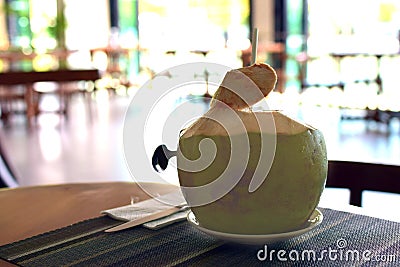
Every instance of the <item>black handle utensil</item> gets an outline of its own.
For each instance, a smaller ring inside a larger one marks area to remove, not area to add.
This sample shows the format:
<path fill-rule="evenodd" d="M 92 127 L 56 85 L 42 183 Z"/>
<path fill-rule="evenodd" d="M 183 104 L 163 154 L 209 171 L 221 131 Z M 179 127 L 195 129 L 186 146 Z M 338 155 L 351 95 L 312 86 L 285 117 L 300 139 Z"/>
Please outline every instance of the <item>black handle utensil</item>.
<path fill-rule="evenodd" d="M 169 159 L 175 156 L 176 156 L 176 151 L 172 151 L 167 148 L 166 145 L 162 144 L 164 145 L 159 145 L 154 152 L 152 158 L 152 165 L 154 169 L 158 172 L 160 171 L 159 168 L 161 168 L 161 170 L 165 170 L 167 168 Z"/>

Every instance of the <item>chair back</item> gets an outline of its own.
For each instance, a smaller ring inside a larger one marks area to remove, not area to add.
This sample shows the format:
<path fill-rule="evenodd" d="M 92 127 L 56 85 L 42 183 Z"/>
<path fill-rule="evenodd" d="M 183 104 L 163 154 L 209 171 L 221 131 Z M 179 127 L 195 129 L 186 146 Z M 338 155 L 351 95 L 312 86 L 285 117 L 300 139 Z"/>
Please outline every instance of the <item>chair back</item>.
<path fill-rule="evenodd" d="M 1 142 L 0 143 L 0 188 L 7 187 L 17 187 L 18 185 L 14 170 L 12 168 L 10 164 L 6 154 L 3 146 Z"/>
<path fill-rule="evenodd" d="M 326 187 L 346 188 L 350 190 L 350 204 L 361 207 L 362 203 L 362 192 L 365 190 L 393 193 L 400 193 L 400 166 L 392 165 L 344 161 L 329 161 L 327 182 L 326 183 Z"/>

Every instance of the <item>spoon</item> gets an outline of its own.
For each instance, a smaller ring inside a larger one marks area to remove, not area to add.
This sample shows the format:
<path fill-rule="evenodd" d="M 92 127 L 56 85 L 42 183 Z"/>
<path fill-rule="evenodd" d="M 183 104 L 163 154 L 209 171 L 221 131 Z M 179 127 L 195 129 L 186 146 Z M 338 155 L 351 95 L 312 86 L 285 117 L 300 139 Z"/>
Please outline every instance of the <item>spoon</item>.
<path fill-rule="evenodd" d="M 175 156 L 176 156 L 177 151 L 172 151 L 167 148 L 166 145 L 162 144 L 164 145 L 159 145 L 154 152 L 152 158 L 152 165 L 154 169 L 158 172 L 160 171 L 159 168 L 161 168 L 161 170 L 165 170 L 167 168 L 169 159 Z"/>

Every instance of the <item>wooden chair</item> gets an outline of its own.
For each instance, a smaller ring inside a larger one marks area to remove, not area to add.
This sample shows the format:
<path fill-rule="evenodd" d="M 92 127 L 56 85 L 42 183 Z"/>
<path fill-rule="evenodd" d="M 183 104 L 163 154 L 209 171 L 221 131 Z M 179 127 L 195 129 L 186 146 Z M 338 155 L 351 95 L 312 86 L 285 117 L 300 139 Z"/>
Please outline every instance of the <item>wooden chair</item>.
<path fill-rule="evenodd" d="M 14 113 L 25 112 L 25 88 L 24 88 L 20 86 L 16 85 L 15 88 L 9 88 L 2 86 L 0 88 L 0 114 L 1 112 L 0 118 L 3 122 L 7 123 L 10 116 L 14 114 Z M 19 106 L 23 106 L 23 108 L 18 108 Z"/>
<path fill-rule="evenodd" d="M 359 162 L 339 161 L 329 161 L 327 182 L 325 187 L 346 188 L 350 190 L 350 204 L 361 207 L 362 205 L 362 194 L 364 190 L 377 191 L 381 192 L 396 193 L 400 194 L 400 166 Z"/>
<path fill-rule="evenodd" d="M 73 96 L 80 96 L 83 98 L 88 114 L 90 122 L 91 120 L 91 112 L 92 108 L 91 101 L 91 93 L 83 84 L 86 82 L 82 81 L 82 82 L 73 81 L 71 82 L 41 82 L 35 83 L 33 88 L 34 92 L 38 95 L 37 112 L 39 114 L 44 111 L 41 108 L 40 103 L 46 95 L 54 95 L 58 100 L 59 108 L 53 112 L 55 112 L 65 116 L 67 119 L 70 104 Z"/>

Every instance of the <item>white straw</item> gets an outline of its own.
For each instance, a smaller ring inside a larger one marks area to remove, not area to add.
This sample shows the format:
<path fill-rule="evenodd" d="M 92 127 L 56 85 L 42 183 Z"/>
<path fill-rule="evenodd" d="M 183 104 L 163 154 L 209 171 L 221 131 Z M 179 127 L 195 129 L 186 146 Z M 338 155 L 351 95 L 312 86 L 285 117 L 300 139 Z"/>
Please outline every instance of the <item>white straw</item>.
<path fill-rule="evenodd" d="M 254 64 L 256 61 L 257 57 L 258 41 L 258 28 L 254 28 L 253 30 L 252 41 L 252 60 L 251 64 Z"/>

